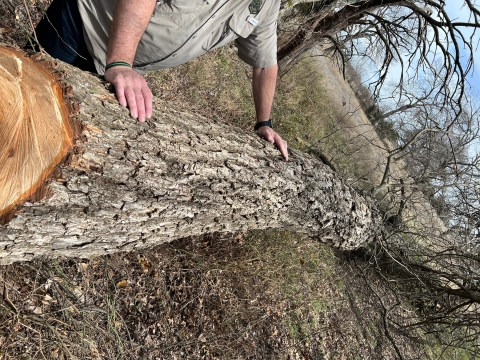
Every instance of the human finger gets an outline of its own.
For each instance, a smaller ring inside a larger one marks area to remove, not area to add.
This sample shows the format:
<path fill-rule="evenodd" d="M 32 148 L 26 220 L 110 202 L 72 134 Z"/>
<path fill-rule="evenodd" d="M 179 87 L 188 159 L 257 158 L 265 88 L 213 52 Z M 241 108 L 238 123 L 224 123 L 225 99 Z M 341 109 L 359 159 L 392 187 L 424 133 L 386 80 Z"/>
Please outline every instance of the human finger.
<path fill-rule="evenodd" d="M 153 95 L 150 89 L 146 83 L 145 82 L 145 86 L 142 87 L 142 92 L 144 100 L 145 108 L 145 114 L 146 118 L 150 118 L 152 115 L 152 107 Z"/>
<path fill-rule="evenodd" d="M 276 145 L 285 161 L 288 161 L 288 149 L 287 142 L 281 138 L 278 134 L 276 134 L 275 145 Z"/>
<path fill-rule="evenodd" d="M 136 100 L 138 117 L 139 122 L 144 122 L 145 120 L 145 100 L 143 95 L 140 89 L 135 91 L 136 96 Z"/>
<path fill-rule="evenodd" d="M 127 105 L 127 101 L 125 95 L 125 90 L 124 86 L 120 83 L 118 84 L 114 84 L 115 91 L 116 93 L 117 99 L 122 107 L 126 107 Z"/>
<path fill-rule="evenodd" d="M 111 83 L 114 87 L 117 99 L 121 106 L 126 107 L 128 103 L 125 94 L 125 90 L 126 86 L 125 83 L 125 79 L 123 75 L 123 69 L 117 68 L 111 68 L 106 71 L 104 76 L 107 81 Z"/>
<path fill-rule="evenodd" d="M 127 102 L 128 107 L 130 110 L 130 116 L 135 119 L 139 118 L 138 117 L 137 101 L 137 97 L 133 88 L 129 87 L 125 88 L 125 95 Z"/>
<path fill-rule="evenodd" d="M 261 137 L 262 137 L 267 141 L 271 143 L 276 145 L 276 146 L 279 150 L 283 158 L 287 161 L 288 161 L 288 151 L 287 142 L 281 138 L 282 137 L 271 128 L 266 126 L 265 127 L 261 127 L 257 130 L 257 134 Z"/>

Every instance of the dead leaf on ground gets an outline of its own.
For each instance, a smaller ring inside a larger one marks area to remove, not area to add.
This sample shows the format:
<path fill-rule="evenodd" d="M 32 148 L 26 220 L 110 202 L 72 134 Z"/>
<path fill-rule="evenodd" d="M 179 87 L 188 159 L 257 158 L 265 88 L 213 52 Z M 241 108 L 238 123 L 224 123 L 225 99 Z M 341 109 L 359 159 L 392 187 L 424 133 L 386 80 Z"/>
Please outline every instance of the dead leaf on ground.
<path fill-rule="evenodd" d="M 83 263 L 78 263 L 77 266 L 77 272 L 82 273 L 86 272 L 88 268 L 89 264 L 87 263 L 85 263 L 81 262 Z"/>
<path fill-rule="evenodd" d="M 128 284 L 128 281 L 124 279 L 124 280 L 119 281 L 116 285 L 117 288 L 126 288 Z"/>
<path fill-rule="evenodd" d="M 35 307 L 32 309 L 32 313 L 38 315 L 44 314 L 43 313 L 42 308 L 37 306 L 38 307 Z"/>
<path fill-rule="evenodd" d="M 140 257 L 138 261 L 142 268 L 145 273 L 147 273 L 151 268 L 151 264 L 148 258 L 144 257 Z"/>

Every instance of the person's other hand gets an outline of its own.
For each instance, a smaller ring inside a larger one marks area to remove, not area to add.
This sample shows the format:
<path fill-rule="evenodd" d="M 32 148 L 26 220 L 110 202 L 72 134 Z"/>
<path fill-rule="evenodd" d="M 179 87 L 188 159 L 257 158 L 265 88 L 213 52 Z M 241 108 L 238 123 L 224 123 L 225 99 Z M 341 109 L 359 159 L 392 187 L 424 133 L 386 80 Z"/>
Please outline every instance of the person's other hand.
<path fill-rule="evenodd" d="M 119 103 L 124 107 L 128 106 L 132 118 L 137 119 L 141 122 L 144 122 L 146 118 L 150 118 L 152 115 L 152 93 L 143 77 L 131 68 L 124 66 L 116 66 L 107 69 L 104 76 L 106 81 L 110 82 L 114 86 Z"/>
<path fill-rule="evenodd" d="M 267 141 L 271 143 L 276 145 L 285 161 L 288 161 L 288 157 L 287 142 L 281 138 L 281 136 L 268 126 L 263 126 L 259 128 L 258 127 L 257 133 L 260 137 L 264 138 Z"/>

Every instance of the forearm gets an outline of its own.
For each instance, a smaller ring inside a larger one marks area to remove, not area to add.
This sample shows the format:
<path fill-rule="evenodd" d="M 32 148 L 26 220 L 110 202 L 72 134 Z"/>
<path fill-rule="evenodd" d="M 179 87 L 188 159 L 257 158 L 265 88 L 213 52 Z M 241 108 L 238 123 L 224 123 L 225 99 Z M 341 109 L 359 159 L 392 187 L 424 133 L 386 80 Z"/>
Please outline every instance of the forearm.
<path fill-rule="evenodd" d="M 257 123 L 269 120 L 271 113 L 275 91 L 277 77 L 278 65 L 267 68 L 253 68 L 252 88 L 256 112 L 256 117 Z M 288 156 L 287 143 L 271 127 L 262 125 L 256 131 L 258 135 L 267 141 L 275 144 L 280 151 L 284 159 L 288 161 Z"/>
<path fill-rule="evenodd" d="M 276 84 L 278 65 L 267 68 L 253 68 L 252 87 L 256 113 L 256 118 L 257 122 L 270 119 Z"/>
<path fill-rule="evenodd" d="M 150 20 L 155 4 L 155 0 L 119 0 L 118 4 L 115 11 L 109 35 L 109 40 L 107 46 L 106 64 L 110 64 L 114 62 L 126 62 L 131 65 L 133 65 L 138 44 Z M 141 123 L 152 116 L 152 94 L 144 78 L 135 71 L 129 67 L 123 66 L 113 66 L 105 71 L 105 80 L 109 82 L 114 86 L 118 101 L 123 106 L 129 106 L 132 118 L 138 118 Z"/>
<path fill-rule="evenodd" d="M 112 24 L 110 30 L 109 39 L 107 47 L 107 55 L 106 64 L 116 61 L 124 61 L 133 64 L 138 43 L 146 28 L 153 12 L 156 1 L 152 0 L 143 0 L 139 1 L 129 0 L 119 0 L 118 4 L 115 11 Z"/>

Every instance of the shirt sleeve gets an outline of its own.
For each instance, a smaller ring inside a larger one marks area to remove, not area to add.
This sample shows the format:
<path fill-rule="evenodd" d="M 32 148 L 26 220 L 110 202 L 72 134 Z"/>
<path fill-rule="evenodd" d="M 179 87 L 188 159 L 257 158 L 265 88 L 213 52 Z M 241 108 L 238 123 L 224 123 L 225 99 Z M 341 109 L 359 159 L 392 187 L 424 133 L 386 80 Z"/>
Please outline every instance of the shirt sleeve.
<path fill-rule="evenodd" d="M 269 13 L 255 28 L 249 36 L 245 38 L 237 38 L 236 43 L 238 50 L 238 56 L 249 65 L 259 68 L 267 68 L 277 64 L 277 19 L 279 11 L 280 1 L 274 0 L 272 5 L 270 6 Z"/>

